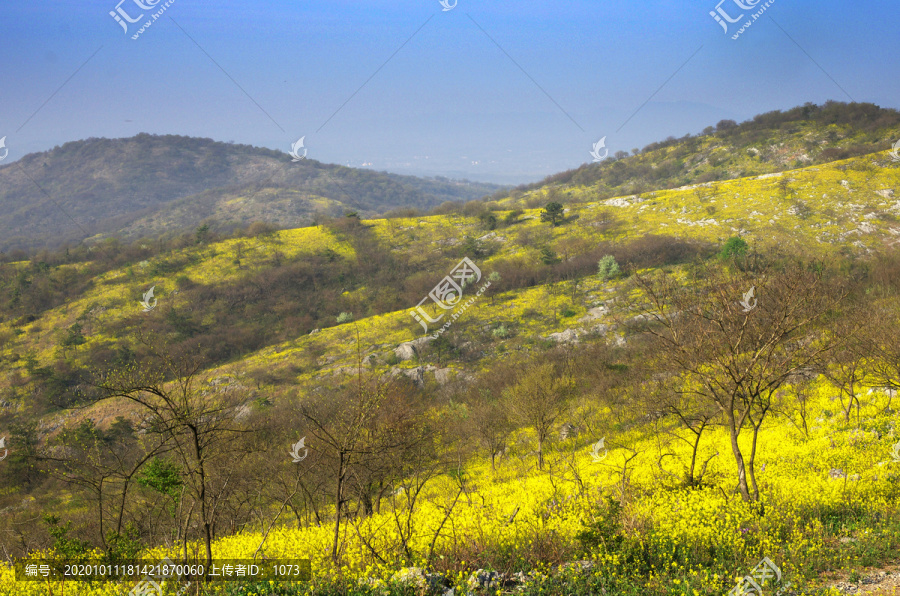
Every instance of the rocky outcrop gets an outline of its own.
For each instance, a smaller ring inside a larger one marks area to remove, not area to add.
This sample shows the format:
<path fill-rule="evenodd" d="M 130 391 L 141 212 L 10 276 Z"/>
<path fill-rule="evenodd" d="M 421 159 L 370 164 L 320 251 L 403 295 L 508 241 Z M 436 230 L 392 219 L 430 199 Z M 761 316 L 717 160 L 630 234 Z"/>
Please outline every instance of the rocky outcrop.
<path fill-rule="evenodd" d="M 563 331 L 550 334 L 544 338 L 559 343 L 563 343 L 577 345 L 583 336 L 591 334 L 606 335 L 609 330 L 609 326 L 605 324 L 599 324 L 588 328 L 579 328 L 567 329 Z"/>
<path fill-rule="evenodd" d="M 401 343 L 398 347 L 394 349 L 394 354 L 402 361 L 409 360 L 415 358 L 423 347 L 433 340 L 433 336 L 425 336 L 409 342 Z"/>
<path fill-rule="evenodd" d="M 425 377 L 426 373 L 430 373 L 434 375 L 434 379 L 439 385 L 443 385 L 449 382 L 452 377 L 453 370 L 449 368 L 439 368 L 429 365 L 405 369 L 397 367 L 392 368 L 389 374 L 393 377 L 400 376 L 405 376 L 411 380 L 418 386 L 423 386 L 425 382 Z"/>

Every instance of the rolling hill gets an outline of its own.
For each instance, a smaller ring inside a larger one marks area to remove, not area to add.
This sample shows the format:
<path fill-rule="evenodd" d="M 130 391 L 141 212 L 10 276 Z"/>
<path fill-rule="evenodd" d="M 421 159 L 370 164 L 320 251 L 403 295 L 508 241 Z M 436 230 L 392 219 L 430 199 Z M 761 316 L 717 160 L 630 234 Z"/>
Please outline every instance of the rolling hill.
<path fill-rule="evenodd" d="M 266 149 L 186 137 L 141 134 L 128 139 L 91 139 L 67 143 L 44 153 L 26 155 L 16 163 L 0 166 L 0 250 L 50 248 L 88 238 L 96 240 L 115 235 L 130 239 L 182 232 L 206 223 L 216 230 L 229 230 L 256 220 L 286 228 L 307 225 L 318 216 L 354 211 L 370 217 L 401 207 L 428 209 L 447 201 L 471 200 L 498 190 L 495 185 L 397 175 L 324 164 L 309 159 L 293 164 L 288 154 Z"/>
<path fill-rule="evenodd" d="M 725 120 L 695 136 L 687 135 L 679 139 L 672 137 L 632 151 L 632 156 L 623 151 L 608 159 L 551 176 L 538 183 L 521 186 L 514 193 L 544 187 L 591 186 L 599 199 L 690 185 L 774 173 L 886 150 L 900 138 L 900 111 L 863 103 L 831 102 L 821 105 L 810 103 L 785 111 L 778 110 L 762 114 L 742 123 Z"/>

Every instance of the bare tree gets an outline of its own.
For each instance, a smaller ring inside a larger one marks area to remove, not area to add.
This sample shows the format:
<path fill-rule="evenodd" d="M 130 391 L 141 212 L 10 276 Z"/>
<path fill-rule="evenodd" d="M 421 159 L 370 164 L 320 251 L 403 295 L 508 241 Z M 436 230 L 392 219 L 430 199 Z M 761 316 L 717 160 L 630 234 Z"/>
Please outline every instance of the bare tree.
<path fill-rule="evenodd" d="M 218 506 L 225 498 L 231 465 L 240 457 L 240 449 L 235 448 L 234 441 L 238 435 L 247 431 L 234 420 L 243 401 L 241 392 L 228 385 L 212 384 L 210 378 L 202 376 L 201 365 L 198 359 L 161 350 L 143 335 L 139 338 L 150 354 L 149 361 L 128 364 L 103 374 L 97 384 L 102 394 L 101 399 L 125 399 L 139 406 L 148 416 L 148 431 L 162 437 L 171 447 L 182 468 L 188 493 L 199 510 L 201 535 L 204 543 L 207 563 L 212 561 L 211 545 L 214 537 Z"/>
<path fill-rule="evenodd" d="M 737 469 L 738 490 L 745 501 L 758 500 L 759 494 L 754 469 L 759 431 L 778 391 L 789 378 L 831 349 L 836 342 L 835 338 L 817 329 L 815 324 L 847 295 L 843 288 L 831 289 L 824 276 L 823 267 L 784 262 L 777 269 L 749 261 L 742 269 L 702 267 L 691 285 L 685 285 L 664 271 L 652 277 L 635 274 L 635 283 L 645 301 L 639 308 L 642 312 L 634 325 L 654 337 L 661 360 L 674 375 L 672 384 L 682 395 L 717 407 L 730 437 L 731 447 Z M 742 431 L 749 426 L 752 435 L 749 453 L 745 453 L 739 442 Z"/>
<path fill-rule="evenodd" d="M 543 469 L 544 461 L 543 451 L 545 443 L 557 422 L 567 410 L 569 399 L 573 392 L 573 382 L 565 364 L 559 365 L 548 361 L 522 371 L 516 383 L 504 392 L 505 401 L 514 417 L 523 425 L 532 429 L 536 434 L 537 441 L 538 469 Z"/>
<path fill-rule="evenodd" d="M 857 427 L 860 422 L 860 413 L 861 405 L 859 397 L 870 374 L 872 365 L 867 338 L 872 336 L 867 332 L 867 317 L 861 305 L 850 304 L 848 299 L 840 316 L 834 317 L 829 326 L 832 334 L 841 341 L 828 353 L 826 358 L 818 358 L 817 368 L 834 387 L 838 389 L 845 422 L 849 424 L 851 415 L 855 410 Z M 881 371 L 886 370 L 882 364 Z"/>
<path fill-rule="evenodd" d="M 138 443 L 131 422 L 120 416 L 105 432 L 95 426 L 91 419 L 84 419 L 77 428 L 64 428 L 51 445 L 35 458 L 44 468 L 71 486 L 84 490 L 93 502 L 96 519 L 98 540 L 110 556 L 121 538 L 128 514 L 127 504 L 138 473 L 148 461 L 169 450 L 171 446 L 161 437 L 152 437 Z"/>
<path fill-rule="evenodd" d="M 311 438 L 309 448 L 321 450 L 330 462 L 329 472 L 333 482 L 334 527 L 331 557 L 337 563 L 340 557 L 340 532 L 342 519 L 348 515 L 348 489 L 355 483 L 358 489 L 366 483 L 362 480 L 366 473 L 377 472 L 380 464 L 387 462 L 400 463 L 403 455 L 422 442 L 426 436 L 424 422 L 401 380 L 365 376 L 360 365 L 354 386 L 338 394 L 301 401 L 298 410 Z"/>
<path fill-rule="evenodd" d="M 879 385 L 888 390 L 888 400 L 884 410 L 890 409 L 893 396 L 900 390 L 900 344 L 897 340 L 897 330 L 900 323 L 900 317 L 897 312 L 896 299 L 892 298 L 883 303 L 870 305 L 868 312 L 871 323 L 878 322 L 869 326 L 862 342 L 864 351 L 868 356 L 873 380 Z"/>
<path fill-rule="evenodd" d="M 685 464 L 681 480 L 685 486 L 692 487 L 701 485 L 709 463 L 718 453 L 711 455 L 700 464 L 701 443 L 705 431 L 712 427 L 719 413 L 715 405 L 705 400 L 699 399 L 697 395 L 683 386 L 677 378 L 665 382 L 661 381 L 657 382 L 657 390 L 645 392 L 649 412 L 646 416 L 655 421 L 658 425 L 664 420 L 661 416 L 668 415 L 666 419 L 675 418 L 681 432 L 670 429 L 663 430 L 679 441 L 687 444 L 691 450 L 690 462 Z M 661 461 L 668 456 L 675 457 L 675 453 L 667 453 L 660 456 L 657 464 L 660 469 L 666 471 Z"/>
<path fill-rule="evenodd" d="M 509 437 L 513 430 L 513 426 L 506 403 L 502 398 L 503 373 L 488 375 L 479 380 L 478 384 L 469 388 L 467 403 L 468 407 L 468 415 L 465 422 L 469 432 L 473 433 L 476 439 L 485 450 L 490 458 L 492 471 L 496 469 L 496 459 L 504 451 Z"/>

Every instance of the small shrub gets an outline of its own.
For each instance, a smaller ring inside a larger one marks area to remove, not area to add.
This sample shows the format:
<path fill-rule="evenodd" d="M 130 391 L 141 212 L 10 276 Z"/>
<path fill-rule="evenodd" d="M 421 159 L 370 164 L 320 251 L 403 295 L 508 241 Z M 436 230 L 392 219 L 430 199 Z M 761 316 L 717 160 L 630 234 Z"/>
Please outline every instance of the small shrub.
<path fill-rule="evenodd" d="M 605 255 L 598 263 L 598 274 L 603 281 L 619 276 L 621 272 L 620 268 L 614 256 L 610 255 Z"/>
<path fill-rule="evenodd" d="M 519 219 L 525 212 L 521 209 L 514 209 L 505 216 L 503 220 L 504 225 L 508 226 L 513 224 L 518 223 Z"/>
<path fill-rule="evenodd" d="M 492 213 L 488 212 L 484 212 L 479 215 L 479 219 L 483 227 L 487 230 L 492 230 L 496 229 L 497 225 L 497 217 Z"/>
<path fill-rule="evenodd" d="M 80 562 L 86 560 L 87 555 L 91 548 L 90 543 L 69 536 L 72 526 L 71 521 L 67 521 L 64 525 L 60 525 L 60 521 L 59 517 L 49 514 L 44 514 L 43 519 L 48 528 L 48 532 L 54 540 L 52 548 L 56 555 L 62 558 L 69 559 L 73 562 Z"/>
<path fill-rule="evenodd" d="M 510 333 L 508 328 L 504 324 L 500 324 L 499 326 L 492 331 L 492 335 L 497 338 L 504 339 L 509 337 Z"/>
<path fill-rule="evenodd" d="M 595 514 L 594 518 L 591 522 L 584 524 L 583 529 L 577 533 L 575 537 L 585 550 L 589 551 L 601 547 L 607 553 L 614 552 L 619 549 L 623 541 L 623 527 L 621 522 L 622 512 L 622 505 L 607 495 L 605 506 Z"/>
<path fill-rule="evenodd" d="M 353 321 L 353 314 L 349 312 L 341 312 L 336 318 L 336 323 L 341 324 L 347 323 Z"/>
<path fill-rule="evenodd" d="M 549 222 L 554 226 L 558 225 L 563 220 L 564 214 L 564 210 L 563 205 L 557 202 L 549 202 L 541 213 L 541 221 Z"/>
<path fill-rule="evenodd" d="M 548 265 L 556 264 L 559 260 L 556 254 L 553 250 L 548 247 L 543 247 L 540 252 L 540 259 L 543 264 Z"/>
<path fill-rule="evenodd" d="M 473 258 L 478 258 L 486 256 L 487 252 L 485 249 L 484 244 L 479 240 L 471 236 L 466 236 L 461 246 L 464 255 Z"/>
<path fill-rule="evenodd" d="M 563 317 L 571 317 L 578 313 L 572 308 L 568 305 L 564 305 L 559 313 Z"/>
<path fill-rule="evenodd" d="M 749 248 L 749 246 L 746 241 L 739 237 L 731 237 L 726 242 L 719 254 L 720 259 L 726 260 L 733 257 L 746 255 Z"/>

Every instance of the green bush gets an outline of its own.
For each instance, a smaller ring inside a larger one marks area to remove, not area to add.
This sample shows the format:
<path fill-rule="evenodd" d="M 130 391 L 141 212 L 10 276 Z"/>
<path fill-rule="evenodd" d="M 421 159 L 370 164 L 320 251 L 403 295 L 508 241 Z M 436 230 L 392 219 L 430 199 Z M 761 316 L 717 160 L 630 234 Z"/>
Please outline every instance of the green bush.
<path fill-rule="evenodd" d="M 353 321 L 353 314 L 349 312 L 341 312 L 336 318 L 336 323 L 341 324 L 347 323 Z"/>
<path fill-rule="evenodd" d="M 620 268 L 615 258 L 611 255 L 603 256 L 598 263 L 598 274 L 602 280 L 608 280 L 620 275 Z"/>
<path fill-rule="evenodd" d="M 548 247 L 543 247 L 540 252 L 540 259 L 543 264 L 548 265 L 556 264 L 559 260 L 556 254 L 553 250 Z"/>
<path fill-rule="evenodd" d="M 719 254 L 720 259 L 726 260 L 738 256 L 744 256 L 748 252 L 749 246 L 746 241 L 739 237 L 731 237 L 726 242 Z"/>
<path fill-rule="evenodd" d="M 541 213 L 541 221 L 549 222 L 554 226 L 558 225 L 564 218 L 564 210 L 563 205 L 557 202 L 549 202 Z"/>
<path fill-rule="evenodd" d="M 508 226 L 513 224 L 518 223 L 519 219 L 525 212 L 521 209 L 515 209 L 507 213 L 503 220 L 504 225 Z"/>
<path fill-rule="evenodd" d="M 497 226 L 498 221 L 496 216 L 492 213 L 488 212 L 484 212 L 479 215 L 479 219 L 483 227 L 488 230 L 494 230 Z"/>

